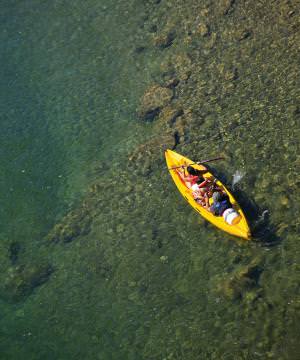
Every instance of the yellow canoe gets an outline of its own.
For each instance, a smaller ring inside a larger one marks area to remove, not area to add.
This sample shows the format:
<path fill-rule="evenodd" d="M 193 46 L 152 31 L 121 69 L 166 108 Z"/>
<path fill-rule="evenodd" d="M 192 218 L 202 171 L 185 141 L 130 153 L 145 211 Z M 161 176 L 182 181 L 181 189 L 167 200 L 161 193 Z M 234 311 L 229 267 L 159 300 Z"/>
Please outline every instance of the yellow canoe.
<path fill-rule="evenodd" d="M 245 216 L 241 208 L 233 196 L 225 186 L 218 180 L 216 181 L 216 185 L 228 194 L 231 203 L 234 209 L 238 212 L 241 218 L 237 225 L 230 225 L 226 223 L 222 216 L 216 216 L 195 201 L 191 191 L 181 177 L 180 174 L 181 169 L 170 169 L 173 167 L 195 163 L 187 158 L 171 150 L 166 150 L 165 155 L 168 168 L 173 179 L 178 189 L 184 197 L 195 210 L 207 220 L 222 230 L 230 234 L 249 240 L 251 237 L 251 233 Z M 212 173 L 208 172 L 204 174 L 204 178 L 212 179 L 212 180 L 216 179 Z M 193 165 L 194 168 L 201 170 L 208 169 L 203 165 Z"/>

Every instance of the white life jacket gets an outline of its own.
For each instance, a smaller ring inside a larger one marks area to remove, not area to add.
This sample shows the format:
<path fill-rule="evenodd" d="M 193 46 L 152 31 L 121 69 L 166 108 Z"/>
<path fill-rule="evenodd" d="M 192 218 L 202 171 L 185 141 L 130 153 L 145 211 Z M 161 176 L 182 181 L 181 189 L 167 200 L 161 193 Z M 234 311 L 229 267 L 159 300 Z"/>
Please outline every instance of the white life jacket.
<path fill-rule="evenodd" d="M 226 223 L 228 223 L 230 225 L 236 225 L 241 219 L 241 215 L 232 208 L 229 208 L 225 210 L 222 215 Z"/>

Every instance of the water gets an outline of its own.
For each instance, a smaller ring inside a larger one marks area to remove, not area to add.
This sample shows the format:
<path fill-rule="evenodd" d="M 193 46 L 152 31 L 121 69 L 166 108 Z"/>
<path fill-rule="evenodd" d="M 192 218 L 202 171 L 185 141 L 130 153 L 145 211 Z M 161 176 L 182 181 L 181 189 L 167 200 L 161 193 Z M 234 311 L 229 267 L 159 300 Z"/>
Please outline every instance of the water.
<path fill-rule="evenodd" d="M 233 177 L 231 186 L 234 190 L 235 189 L 237 184 L 242 180 L 245 175 L 244 173 L 238 170 L 233 174 Z"/>
<path fill-rule="evenodd" d="M 32 358 L 61 359 L 297 359 L 299 348 L 297 337 L 299 330 L 299 243 L 299 209 L 296 202 L 299 191 L 299 113 L 298 6 L 281 1 L 273 8 L 269 3 L 227 2 L 129 1 L 98 2 L 91 0 L 83 3 L 75 1 L 71 7 L 63 2 L 4 2 L 1 7 L 1 168 L 1 303 L 1 354 L 4 359 Z M 226 161 L 213 164 L 213 169 L 229 184 L 236 168 L 245 174 L 236 193 L 254 229 L 264 211 L 269 210 L 256 232 L 257 238 L 249 243 L 229 236 L 205 223 L 180 196 L 166 170 L 162 148 L 175 146 L 177 151 L 197 161 L 224 154 Z M 166 87 L 170 82 L 173 93 L 158 117 L 151 122 L 139 119 L 137 109 L 146 90 L 155 83 Z"/>

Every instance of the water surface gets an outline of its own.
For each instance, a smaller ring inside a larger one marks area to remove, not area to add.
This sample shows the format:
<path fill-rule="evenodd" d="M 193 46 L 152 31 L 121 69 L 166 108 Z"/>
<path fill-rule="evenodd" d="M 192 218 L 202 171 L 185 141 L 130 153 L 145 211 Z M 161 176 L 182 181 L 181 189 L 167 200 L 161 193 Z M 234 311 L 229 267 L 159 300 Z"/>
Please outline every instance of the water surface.
<path fill-rule="evenodd" d="M 64 2 L 12 1 L 2 3 L 1 40 L 1 236 L 1 354 L 6 359 L 245 359 L 297 359 L 299 348 L 297 337 L 299 330 L 299 209 L 296 202 L 299 191 L 299 59 L 297 47 L 299 40 L 298 6 L 281 1 L 275 8 L 267 2 L 255 4 L 247 2 L 146 1 L 90 1 L 68 4 Z M 205 223 L 180 196 L 166 171 L 162 148 L 176 144 L 176 151 L 196 160 L 223 154 L 227 160 L 212 167 L 230 185 L 232 174 L 238 171 L 246 175 L 236 186 L 236 193 L 246 212 L 253 228 L 263 211 L 268 209 L 268 215 L 251 243 L 235 239 Z M 164 87 L 176 79 L 173 96 L 160 115 L 151 122 L 139 118 L 137 109 L 146 90 L 154 84 Z M 49 263 L 53 272 L 40 283 L 35 279 L 29 281 L 18 298 L 11 296 L 19 275 L 36 268 L 41 269 Z M 89 229 L 71 237 L 71 241 L 48 242 L 56 223 L 68 229 L 76 224 L 80 230 L 88 222 Z M 231 278 L 242 278 L 249 269 L 259 269 L 256 276 L 236 287 L 232 285 Z M 179 111 L 180 116 L 168 118 L 174 109 Z"/>

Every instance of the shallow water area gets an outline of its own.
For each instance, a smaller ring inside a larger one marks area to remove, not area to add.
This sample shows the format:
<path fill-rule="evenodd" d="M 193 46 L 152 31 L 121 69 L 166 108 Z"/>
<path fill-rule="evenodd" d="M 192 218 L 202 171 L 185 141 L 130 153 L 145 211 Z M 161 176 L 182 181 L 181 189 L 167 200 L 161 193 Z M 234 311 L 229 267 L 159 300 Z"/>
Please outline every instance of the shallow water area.
<path fill-rule="evenodd" d="M 300 348 L 297 341 L 299 330 L 299 209 L 296 202 L 299 191 L 299 55 L 299 4 L 281 1 L 274 7 L 269 2 L 203 1 L 100 1 L 89 0 L 70 4 L 64 2 L 6 1 L 1 5 L 3 21 L 0 26 L 1 52 L 1 176 L 0 293 L 1 330 L 0 351 L 5 359 L 218 359 L 297 359 Z M 204 221 L 180 196 L 166 168 L 163 150 L 168 147 L 196 161 L 220 155 L 225 155 L 225 161 L 211 164 L 212 169 L 230 186 L 233 174 L 244 174 L 233 189 L 249 219 L 255 238 L 249 242 L 229 236 Z"/>

